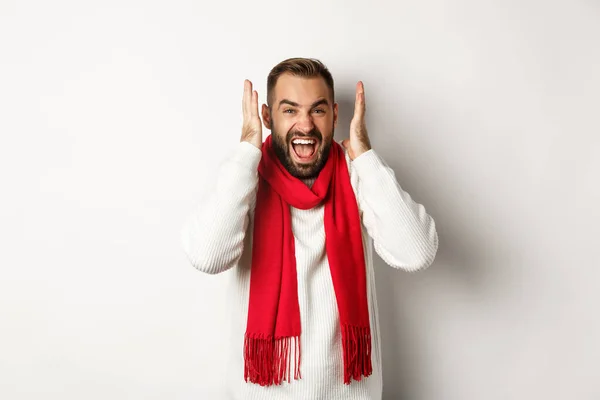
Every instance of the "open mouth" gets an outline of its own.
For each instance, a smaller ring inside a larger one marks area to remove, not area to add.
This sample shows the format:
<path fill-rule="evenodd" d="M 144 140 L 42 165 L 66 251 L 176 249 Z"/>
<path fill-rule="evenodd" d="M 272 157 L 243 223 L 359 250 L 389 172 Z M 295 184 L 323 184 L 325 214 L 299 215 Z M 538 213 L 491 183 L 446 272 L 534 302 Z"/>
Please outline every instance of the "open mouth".
<path fill-rule="evenodd" d="M 318 145 L 318 140 L 311 138 L 296 138 L 291 141 L 292 151 L 294 157 L 298 162 L 303 163 L 311 162 L 316 157 Z"/>

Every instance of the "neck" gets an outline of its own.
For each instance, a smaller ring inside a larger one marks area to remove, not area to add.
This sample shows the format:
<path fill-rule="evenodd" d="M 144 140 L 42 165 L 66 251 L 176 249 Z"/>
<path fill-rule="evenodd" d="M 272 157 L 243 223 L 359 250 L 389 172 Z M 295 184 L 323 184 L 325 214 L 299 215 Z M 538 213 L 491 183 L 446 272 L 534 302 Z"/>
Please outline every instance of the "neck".
<path fill-rule="evenodd" d="M 307 178 L 303 179 L 299 179 L 310 188 L 312 188 L 312 186 L 314 183 L 316 179 L 317 178 Z"/>

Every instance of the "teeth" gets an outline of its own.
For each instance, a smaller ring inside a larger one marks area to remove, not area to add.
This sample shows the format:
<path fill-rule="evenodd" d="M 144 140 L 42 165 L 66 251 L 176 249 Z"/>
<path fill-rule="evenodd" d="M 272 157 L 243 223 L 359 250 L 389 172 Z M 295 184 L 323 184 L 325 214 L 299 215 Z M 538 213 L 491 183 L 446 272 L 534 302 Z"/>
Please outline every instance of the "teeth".
<path fill-rule="evenodd" d="M 311 139 L 295 139 L 291 142 L 294 144 L 315 144 L 316 141 Z"/>

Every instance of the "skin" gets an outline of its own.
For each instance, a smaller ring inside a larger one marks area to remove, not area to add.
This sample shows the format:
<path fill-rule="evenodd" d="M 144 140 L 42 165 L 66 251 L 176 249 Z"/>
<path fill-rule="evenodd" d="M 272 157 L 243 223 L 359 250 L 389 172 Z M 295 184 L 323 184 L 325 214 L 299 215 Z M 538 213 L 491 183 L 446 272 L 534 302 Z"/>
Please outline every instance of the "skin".
<path fill-rule="evenodd" d="M 333 102 L 328 86 L 322 77 L 310 78 L 297 77 L 286 73 L 280 76 L 273 91 L 271 108 L 267 104 L 262 105 L 262 123 L 258 111 L 258 93 L 252 89 L 252 84 L 248 79 L 244 83 L 244 91 L 242 104 L 243 118 L 241 141 L 246 141 L 261 149 L 262 143 L 262 125 L 271 130 L 274 149 L 283 164 L 294 177 L 301 178 L 316 177 L 326 161 L 332 141 L 338 118 L 338 104 Z M 342 142 L 352 161 L 371 148 L 365 121 L 366 106 L 363 83 L 359 81 L 356 86 L 354 114 L 350 126 L 349 138 Z M 296 137 L 312 138 L 317 141 L 315 155 L 308 160 L 299 159 L 292 148 L 291 140 Z"/>

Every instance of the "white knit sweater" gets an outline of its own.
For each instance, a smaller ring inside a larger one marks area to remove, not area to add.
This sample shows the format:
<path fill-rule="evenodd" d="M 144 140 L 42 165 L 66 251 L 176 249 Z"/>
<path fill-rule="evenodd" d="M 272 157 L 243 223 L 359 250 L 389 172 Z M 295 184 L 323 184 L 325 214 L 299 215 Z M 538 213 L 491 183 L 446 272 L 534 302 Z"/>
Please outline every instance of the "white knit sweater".
<path fill-rule="evenodd" d="M 225 272 L 230 281 L 231 299 L 229 315 L 231 315 L 230 350 L 223 394 L 217 399 L 246 400 L 283 400 L 287 399 L 310 400 L 379 400 L 382 396 L 381 348 L 372 254 L 373 246 L 381 258 L 392 267 L 408 271 L 414 271 L 425 268 L 433 262 L 438 246 L 438 239 L 434 221 L 426 212 L 423 206 L 413 201 L 397 182 L 394 173 L 374 151 L 370 150 L 351 162 L 346 152 L 352 185 L 356 194 L 361 215 L 366 262 L 367 293 L 372 334 L 372 375 L 347 385 L 343 384 L 343 364 L 341 335 L 336 300 L 325 249 L 324 214 L 323 204 L 307 211 L 291 207 L 292 226 L 295 242 L 298 282 L 298 294 L 301 318 L 302 379 L 276 386 L 265 387 L 244 381 L 243 347 L 248 308 L 254 207 L 258 183 L 257 167 L 262 153 L 250 143 L 241 142 L 232 157 L 222 165 L 218 173 L 216 186 L 187 220 L 182 231 L 183 247 L 192 265 L 199 270 L 211 274 Z"/>

